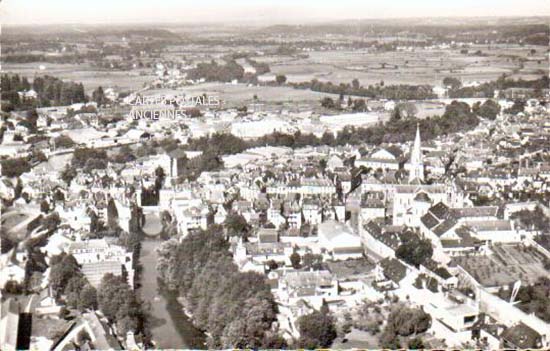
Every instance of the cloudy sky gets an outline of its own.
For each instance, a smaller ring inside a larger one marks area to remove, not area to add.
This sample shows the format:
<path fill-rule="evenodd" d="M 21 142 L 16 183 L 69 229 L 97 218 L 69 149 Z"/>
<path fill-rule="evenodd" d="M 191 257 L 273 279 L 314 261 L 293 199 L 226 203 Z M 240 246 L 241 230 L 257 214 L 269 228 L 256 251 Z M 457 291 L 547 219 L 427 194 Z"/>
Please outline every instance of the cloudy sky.
<path fill-rule="evenodd" d="M 1 23 L 8 24 L 106 23 L 134 23 L 161 22 L 174 23 L 217 22 L 284 23 L 306 21 L 375 18 L 439 17 L 500 16 L 550 16 L 550 0 L 544 0 L 202 0 L 198 1 L 180 0 L 3 0 L 0 4 Z"/>

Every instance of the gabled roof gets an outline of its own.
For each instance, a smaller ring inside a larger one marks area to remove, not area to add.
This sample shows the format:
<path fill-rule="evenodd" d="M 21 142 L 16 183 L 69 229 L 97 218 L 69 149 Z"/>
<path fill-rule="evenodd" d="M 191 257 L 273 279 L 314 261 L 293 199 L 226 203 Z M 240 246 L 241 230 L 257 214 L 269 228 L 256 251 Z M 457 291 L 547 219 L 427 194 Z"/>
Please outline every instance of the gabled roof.
<path fill-rule="evenodd" d="M 452 218 L 449 218 L 437 226 L 432 230 L 436 235 L 440 237 L 451 229 L 458 223 L 456 219 Z"/>

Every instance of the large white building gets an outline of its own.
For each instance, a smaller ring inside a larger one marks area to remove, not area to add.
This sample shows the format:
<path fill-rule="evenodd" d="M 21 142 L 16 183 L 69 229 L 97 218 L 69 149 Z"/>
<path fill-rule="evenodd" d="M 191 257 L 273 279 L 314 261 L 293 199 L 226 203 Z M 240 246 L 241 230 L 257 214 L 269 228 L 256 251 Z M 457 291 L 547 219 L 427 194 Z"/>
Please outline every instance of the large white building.
<path fill-rule="evenodd" d="M 82 272 L 92 286 L 97 288 L 100 284 L 105 274 L 110 273 L 121 276 L 125 270 L 127 274 L 128 284 L 133 287 L 134 273 L 132 253 L 127 251 L 124 247 L 108 243 L 105 238 L 100 239 L 92 239 L 76 242 L 70 245 L 68 251 L 76 260 L 79 265 L 81 265 Z"/>
<path fill-rule="evenodd" d="M 363 256 L 363 249 L 360 237 L 352 232 L 347 226 L 339 222 L 333 221 L 328 221 L 320 224 L 318 228 L 319 245 L 334 259 L 339 260 L 344 260 L 350 258 L 359 258 Z"/>

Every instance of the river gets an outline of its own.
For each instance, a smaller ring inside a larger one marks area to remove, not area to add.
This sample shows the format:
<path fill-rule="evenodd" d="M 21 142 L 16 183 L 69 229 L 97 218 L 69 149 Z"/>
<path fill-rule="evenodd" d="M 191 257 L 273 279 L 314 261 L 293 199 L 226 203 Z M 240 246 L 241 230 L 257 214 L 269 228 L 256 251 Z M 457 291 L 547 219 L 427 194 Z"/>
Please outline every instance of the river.
<path fill-rule="evenodd" d="M 140 293 L 143 300 L 151 302 L 151 332 L 157 348 L 164 349 L 174 348 L 175 349 L 205 349 L 205 335 L 199 330 L 194 327 L 189 319 L 184 313 L 181 305 L 177 300 L 177 294 L 160 289 L 157 279 L 157 274 L 156 265 L 158 256 L 155 250 L 160 244 L 160 240 L 145 239 L 142 244 L 140 263 L 142 264 L 143 270 L 141 274 L 141 282 Z"/>

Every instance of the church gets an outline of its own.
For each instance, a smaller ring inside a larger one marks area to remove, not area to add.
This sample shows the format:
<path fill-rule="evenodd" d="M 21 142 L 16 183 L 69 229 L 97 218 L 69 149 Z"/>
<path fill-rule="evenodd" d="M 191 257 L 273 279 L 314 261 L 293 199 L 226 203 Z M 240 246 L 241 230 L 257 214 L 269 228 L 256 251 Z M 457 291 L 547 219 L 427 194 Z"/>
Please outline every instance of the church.
<path fill-rule="evenodd" d="M 392 215 L 392 224 L 397 225 L 404 225 L 410 227 L 419 227 L 421 223 L 420 218 L 434 205 L 440 202 L 452 207 L 459 207 L 463 206 L 464 198 L 462 192 L 458 190 L 457 186 L 451 182 L 426 184 L 425 179 L 423 156 L 421 148 L 421 138 L 418 124 L 416 134 L 410 153 L 409 159 L 404 166 L 404 170 L 408 172 L 408 176 L 401 181 L 389 182 L 382 183 L 378 180 L 371 177 L 365 179 L 366 183 L 362 185 L 363 192 L 378 190 L 384 192 L 387 212 Z"/>
<path fill-rule="evenodd" d="M 409 161 L 404 166 L 405 170 L 408 171 L 408 184 L 399 184 L 395 186 L 393 197 L 393 225 L 405 225 L 411 227 L 419 227 L 421 223 L 420 218 L 427 213 L 430 207 L 440 202 L 450 206 L 462 206 L 464 199 L 462 193 L 458 191 L 456 186 L 451 183 L 425 184 L 425 178 L 423 158 L 421 147 L 421 139 L 418 124 L 415 139 L 411 149 Z"/>

